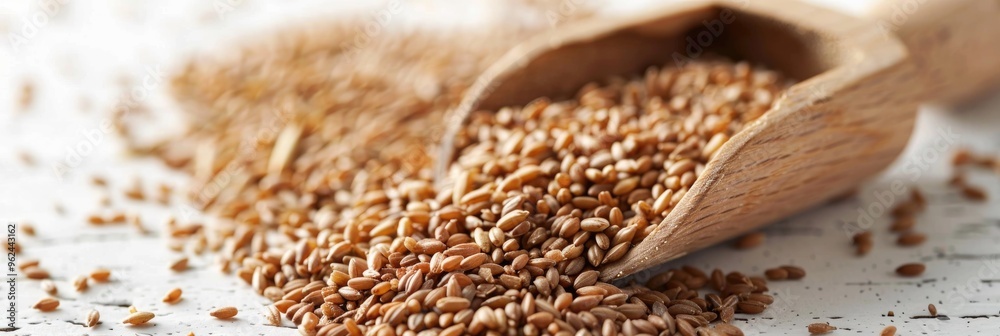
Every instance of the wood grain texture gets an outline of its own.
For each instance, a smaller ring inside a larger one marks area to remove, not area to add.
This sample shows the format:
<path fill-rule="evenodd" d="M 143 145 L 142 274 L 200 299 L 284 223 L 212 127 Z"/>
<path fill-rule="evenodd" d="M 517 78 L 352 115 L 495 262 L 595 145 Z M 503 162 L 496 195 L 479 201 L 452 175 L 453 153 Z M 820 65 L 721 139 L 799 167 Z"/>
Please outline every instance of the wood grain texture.
<path fill-rule="evenodd" d="M 814 30 L 833 37 L 842 54 L 849 55 L 842 64 L 792 87 L 762 118 L 736 135 L 706 167 L 705 171 L 685 197 L 660 224 L 656 231 L 635 247 L 619 262 L 602 268 L 602 278 L 609 279 L 625 276 L 747 232 L 814 206 L 854 188 L 892 163 L 906 145 L 913 127 L 918 102 L 904 83 L 912 82 L 915 68 L 906 61 L 906 52 L 900 43 L 879 33 L 871 22 L 853 19 L 810 7 L 785 4 L 764 3 L 750 6 L 745 11 L 762 15 L 771 15 L 800 29 Z"/>
<path fill-rule="evenodd" d="M 645 240 L 635 246 L 621 261 L 602 267 L 602 277 L 608 279 L 621 277 L 733 237 L 798 212 L 849 190 L 888 166 L 903 149 L 912 130 L 917 104 L 908 85 L 915 73 L 902 43 L 878 30 L 875 22 L 848 17 L 794 1 L 750 2 L 743 5 L 721 2 L 692 3 L 646 12 L 638 16 L 580 23 L 535 39 L 515 48 L 482 76 L 453 115 L 444 140 L 444 159 L 453 157 L 451 139 L 471 111 L 525 103 L 537 97 L 567 98 L 584 84 L 617 75 L 635 75 L 652 65 L 661 65 L 681 55 L 693 60 L 710 52 L 763 64 L 801 80 L 777 101 L 774 108 L 727 143 L 684 198 Z M 695 54 L 690 52 L 691 40 L 706 31 L 705 21 L 728 19 L 725 27 Z M 445 176 L 447 161 L 443 159 L 436 176 Z"/>
<path fill-rule="evenodd" d="M 920 70 L 913 88 L 919 91 L 924 100 L 952 104 L 964 103 L 1000 89 L 1000 44 L 998 40 L 1000 32 L 1000 1 L 976 0 L 885 0 L 870 13 L 882 33 L 894 35 L 903 41 L 911 52 L 912 60 Z"/>

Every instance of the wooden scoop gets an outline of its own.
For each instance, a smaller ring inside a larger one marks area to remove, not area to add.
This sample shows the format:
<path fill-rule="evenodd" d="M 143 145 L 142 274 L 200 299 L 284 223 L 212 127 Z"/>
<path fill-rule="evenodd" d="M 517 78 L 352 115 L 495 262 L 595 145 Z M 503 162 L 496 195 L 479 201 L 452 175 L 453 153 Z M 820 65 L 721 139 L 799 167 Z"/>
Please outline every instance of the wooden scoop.
<path fill-rule="evenodd" d="M 902 0 L 885 4 L 881 19 L 859 19 L 794 1 L 709 1 L 683 4 L 618 19 L 603 18 L 565 27 L 517 46 L 485 72 L 468 93 L 450 119 L 436 176 L 442 181 L 453 153 L 452 140 L 471 112 L 525 104 L 538 97 L 569 98 L 583 85 L 615 76 L 639 75 L 650 66 L 693 59 L 709 52 L 762 64 L 798 80 L 763 117 L 734 136 L 706 166 L 702 175 L 651 235 L 634 247 L 622 260 L 600 268 L 604 280 L 622 277 L 734 237 L 816 205 L 851 190 L 892 163 L 908 142 L 919 103 L 932 100 L 957 101 L 976 95 L 1000 80 L 1000 47 L 994 35 L 1000 33 L 1000 2 L 980 0 Z"/>

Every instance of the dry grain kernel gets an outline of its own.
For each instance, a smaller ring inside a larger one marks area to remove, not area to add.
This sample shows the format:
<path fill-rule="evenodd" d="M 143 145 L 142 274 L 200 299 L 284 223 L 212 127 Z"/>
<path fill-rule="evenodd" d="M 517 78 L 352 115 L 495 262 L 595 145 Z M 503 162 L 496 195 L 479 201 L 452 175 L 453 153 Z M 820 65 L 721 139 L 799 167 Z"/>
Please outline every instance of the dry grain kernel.
<path fill-rule="evenodd" d="M 898 245 L 907 247 L 920 245 L 925 242 L 927 238 L 925 234 L 914 232 L 905 232 L 907 233 L 900 234 L 897 240 Z"/>
<path fill-rule="evenodd" d="M 36 309 L 43 312 L 49 312 L 55 310 L 59 306 L 60 302 L 58 299 L 48 297 L 40 300 L 33 305 L 32 308 Z"/>
<path fill-rule="evenodd" d="M 735 244 L 735 247 L 739 249 L 749 249 L 754 248 L 763 244 L 766 237 L 764 233 L 760 232 L 755 232 L 743 236 L 738 239 Z"/>
<path fill-rule="evenodd" d="M 214 309 L 209 312 L 210 315 L 218 319 L 229 319 L 235 317 L 239 311 L 234 307 L 228 306 L 226 307 L 222 307 Z"/>
<path fill-rule="evenodd" d="M 765 275 L 768 280 L 774 280 L 772 281 L 783 280 L 788 279 L 789 273 L 786 269 L 782 268 L 773 268 L 765 271 Z"/>
<path fill-rule="evenodd" d="M 896 269 L 896 273 L 901 276 L 908 277 L 913 277 L 920 276 L 924 272 L 926 268 L 924 264 L 920 263 L 909 263 L 900 266 Z"/>
<path fill-rule="evenodd" d="M 49 273 L 45 270 L 38 267 L 29 267 L 22 271 L 26 277 L 30 279 L 36 280 L 40 280 L 47 279 L 50 277 Z"/>
<path fill-rule="evenodd" d="M 894 336 L 896 332 L 897 328 L 891 325 L 886 327 L 880 332 L 880 336 Z"/>
<path fill-rule="evenodd" d="M 755 301 L 742 301 L 737 304 L 738 312 L 749 314 L 760 314 L 766 309 L 767 305 L 761 302 Z"/>
<path fill-rule="evenodd" d="M 82 292 L 87 290 L 89 286 L 88 279 L 86 276 L 80 275 L 73 279 L 73 283 L 74 289 L 78 292 Z"/>
<path fill-rule="evenodd" d="M 138 312 L 133 312 L 125 318 L 122 322 L 123 324 L 136 325 L 141 325 L 146 323 L 156 316 L 154 313 L 148 312 L 140 312 L 136 311 Z"/>
<path fill-rule="evenodd" d="M 181 300 L 182 290 L 179 288 L 173 288 L 175 289 L 171 289 L 162 299 L 162 302 L 167 303 L 175 303 Z"/>
<path fill-rule="evenodd" d="M 98 311 L 95 309 L 96 310 L 91 310 L 88 314 L 85 319 L 85 323 L 84 323 L 86 327 L 93 327 L 99 324 L 100 319 L 100 315 Z"/>
<path fill-rule="evenodd" d="M 41 281 L 40 285 L 43 291 L 44 291 L 50 295 L 54 296 L 58 294 L 58 289 L 55 284 L 55 283 L 50 280 L 46 279 Z"/>
<path fill-rule="evenodd" d="M 111 271 L 103 268 L 98 268 L 100 269 L 96 269 L 90 273 L 90 278 L 97 282 L 106 282 L 110 280 Z"/>
<path fill-rule="evenodd" d="M 928 312 L 929 312 L 931 316 L 936 317 L 938 314 L 936 306 L 932 304 L 929 304 L 928 307 Z"/>
<path fill-rule="evenodd" d="M 823 334 L 829 333 L 837 329 L 837 327 L 829 325 L 829 323 L 814 323 L 809 325 L 808 324 L 808 329 L 809 333 L 814 335 Z"/>
<path fill-rule="evenodd" d="M 183 257 L 175 261 L 170 265 L 170 269 L 174 271 L 175 272 L 181 272 L 187 270 L 188 266 L 188 259 L 187 257 Z"/>
<path fill-rule="evenodd" d="M 408 60 L 411 68 L 387 67 L 400 78 L 358 76 L 355 64 L 309 50 L 340 50 L 319 40 L 304 46 L 291 39 L 296 52 L 282 57 L 251 51 L 243 72 L 196 62 L 172 83 L 179 97 L 214 113 L 199 113 L 201 124 L 184 137 L 199 144 L 185 148 L 170 141 L 154 153 L 170 165 L 192 173 L 195 181 L 211 181 L 220 167 L 239 167 L 241 182 L 227 184 L 211 199 L 200 200 L 208 212 L 240 224 L 236 229 L 213 233 L 214 228 L 167 226 L 172 238 L 219 237 L 205 242 L 206 250 L 218 251 L 227 266 L 251 287 L 276 301 L 266 314 L 269 322 L 279 324 L 282 314 L 308 335 L 413 334 L 417 329 L 442 334 L 572 334 L 585 329 L 594 334 L 664 334 L 704 332 L 711 320 L 732 321 L 737 308 L 742 312 L 761 312 L 773 298 L 754 292 L 767 291 L 764 279 L 744 277 L 731 283 L 721 274 L 710 277 L 691 268 L 676 270 L 656 283 L 625 290 L 599 281 L 595 267 L 625 258 L 631 247 L 653 232 L 693 185 L 709 161 L 734 134 L 766 112 L 789 84 L 781 75 L 740 62 L 701 60 L 677 68 L 672 64 L 650 70 L 641 78 L 627 78 L 585 86 L 569 101 L 534 100 L 526 105 L 474 113 L 453 145 L 457 155 L 448 170 L 452 175 L 440 186 L 429 178 L 434 150 L 426 131 L 442 123 L 444 112 L 487 65 L 508 47 L 490 38 L 491 57 L 468 57 L 484 53 L 482 44 L 440 46 L 443 54 L 462 54 L 424 61 L 428 42 L 389 43 L 399 55 L 376 54 L 366 58 Z M 252 145 L 258 156 L 243 156 L 235 144 L 272 125 L 275 134 Z M 732 292 L 716 312 L 697 291 L 706 285 Z M 742 333 L 734 326 L 722 325 L 714 329 L 730 336 Z M 289 113 L 276 118 L 261 106 L 278 106 Z M 329 89 L 334 81 L 309 75 L 318 70 L 336 79 L 337 90 Z M 421 45 L 420 51 L 398 50 L 403 45 Z M 258 239 L 276 233 L 291 239 Z M 458 71 L 447 65 L 459 63 L 469 70 Z M 697 314 L 669 315 L 670 309 Z M 244 71 L 258 73 L 253 79 L 243 78 Z M 413 88 L 432 88 L 416 96 Z"/>
<path fill-rule="evenodd" d="M 806 274 L 805 270 L 799 267 L 795 266 L 791 266 L 785 265 L 787 266 L 781 266 L 781 268 L 788 272 L 788 279 L 795 280 L 805 278 Z"/>
<path fill-rule="evenodd" d="M 981 188 L 973 186 L 963 185 L 961 191 L 962 193 L 967 199 L 975 201 L 985 201 L 988 197 L 985 191 Z"/>

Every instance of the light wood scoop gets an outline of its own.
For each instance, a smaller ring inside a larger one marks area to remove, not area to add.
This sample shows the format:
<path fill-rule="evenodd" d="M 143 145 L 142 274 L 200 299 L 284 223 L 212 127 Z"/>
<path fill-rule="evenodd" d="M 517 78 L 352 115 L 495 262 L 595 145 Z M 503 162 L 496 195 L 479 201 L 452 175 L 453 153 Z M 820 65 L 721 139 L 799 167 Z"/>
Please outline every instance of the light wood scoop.
<path fill-rule="evenodd" d="M 887 167 L 903 149 L 910 137 L 919 103 L 931 101 L 958 101 L 977 95 L 997 83 L 1000 78 L 1000 19 L 1000 2 L 980 0 L 902 0 L 884 4 L 881 18 L 861 19 L 794 1 L 710 1 L 682 4 L 629 17 L 590 21 L 564 27 L 514 48 L 480 77 L 450 119 L 436 176 L 441 180 L 454 153 L 451 141 L 471 112 L 525 104 L 538 97 L 568 98 L 587 83 L 615 76 L 639 75 L 650 66 L 670 64 L 676 55 L 693 58 L 688 45 L 707 30 L 704 21 L 727 20 L 722 32 L 701 47 L 704 51 L 765 65 L 798 80 L 765 115 L 734 136 L 707 165 L 702 175 L 651 235 L 631 249 L 622 260 L 601 267 L 602 278 L 608 280 L 625 276 L 736 236 L 814 206 L 850 190 Z"/>

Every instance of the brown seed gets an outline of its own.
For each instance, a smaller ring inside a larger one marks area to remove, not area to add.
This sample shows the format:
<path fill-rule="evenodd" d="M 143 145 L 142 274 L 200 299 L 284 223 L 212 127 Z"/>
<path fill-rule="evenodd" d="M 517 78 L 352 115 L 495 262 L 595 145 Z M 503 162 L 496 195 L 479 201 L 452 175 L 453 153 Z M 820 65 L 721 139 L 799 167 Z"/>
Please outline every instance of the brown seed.
<path fill-rule="evenodd" d="M 59 306 L 60 302 L 59 300 L 51 297 L 47 297 L 42 299 L 35 303 L 32 307 L 33 308 L 43 312 L 49 312 L 55 310 Z"/>
<path fill-rule="evenodd" d="M 719 318 L 725 323 L 731 323 L 733 319 L 735 313 L 735 309 L 732 307 L 726 307 L 721 310 Z"/>
<path fill-rule="evenodd" d="M 573 285 L 574 289 L 578 289 L 596 284 L 597 281 L 601 273 L 595 270 L 591 270 L 589 271 L 585 271 L 578 275 L 574 281 Z"/>
<path fill-rule="evenodd" d="M 906 246 L 906 247 L 919 245 L 926 241 L 927 238 L 925 234 L 914 232 L 907 232 L 900 234 L 897 240 L 897 244 L 901 246 Z"/>
<path fill-rule="evenodd" d="M 268 310 L 265 316 L 268 321 L 270 325 L 279 326 L 281 325 L 281 314 L 279 310 L 275 305 L 272 305 L 267 308 Z"/>
<path fill-rule="evenodd" d="M 455 336 L 462 335 L 465 331 L 465 324 L 456 324 L 441 331 L 439 335 L 442 336 Z M 356 333 L 352 332 L 352 336 L 357 336 L 361 335 L 360 332 L 355 334 Z"/>
<path fill-rule="evenodd" d="M 580 222 L 580 228 L 585 231 L 590 232 L 602 232 L 610 226 L 610 222 L 603 218 L 595 217 L 587 218 Z"/>
<path fill-rule="evenodd" d="M 866 240 L 866 241 L 859 242 L 856 246 L 856 255 L 861 256 L 863 256 L 869 253 L 873 247 L 874 243 L 870 240 Z"/>
<path fill-rule="evenodd" d="M 783 280 L 788 279 L 789 273 L 786 269 L 782 268 L 773 268 L 765 271 L 765 275 L 768 280 L 774 280 L 772 281 Z"/>
<path fill-rule="evenodd" d="M 668 308 L 668 312 L 672 315 L 676 316 L 681 314 L 692 315 L 696 315 L 701 313 L 700 309 L 688 305 L 682 304 L 673 304 Z"/>
<path fill-rule="evenodd" d="M 894 336 L 896 332 L 897 328 L 891 325 L 886 327 L 880 332 L 880 336 Z"/>
<path fill-rule="evenodd" d="M 439 309 L 443 312 L 450 313 L 455 313 L 460 311 L 469 307 L 471 303 L 467 299 L 463 298 L 450 297 L 446 297 L 441 299 L 437 301 L 435 305 Z"/>
<path fill-rule="evenodd" d="M 100 320 L 100 316 L 99 312 L 95 309 L 92 309 L 88 314 L 85 319 L 85 323 L 84 323 L 86 327 L 92 327 L 96 326 L 99 322 Z"/>
<path fill-rule="evenodd" d="M 162 298 L 162 302 L 169 303 L 173 304 L 179 302 L 181 298 L 182 292 L 183 291 L 179 288 L 173 288 Z"/>
<path fill-rule="evenodd" d="M 961 148 L 954 152 L 952 162 L 953 166 L 960 166 L 972 163 L 976 160 L 975 156 L 967 149 Z"/>
<path fill-rule="evenodd" d="M 37 267 L 40 263 L 40 261 L 36 259 L 27 259 L 23 261 L 18 265 L 18 269 L 23 271 L 32 267 Z"/>
<path fill-rule="evenodd" d="M 924 272 L 926 268 L 924 264 L 920 263 L 908 263 L 898 267 L 896 270 L 896 273 L 901 276 L 908 277 L 913 277 L 920 276 Z"/>
<path fill-rule="evenodd" d="M 188 259 L 187 257 L 183 257 L 179 259 L 170 264 L 170 269 L 175 272 L 181 272 L 187 270 L 188 266 Z"/>
<path fill-rule="evenodd" d="M 357 290 L 370 290 L 375 286 L 376 282 L 374 279 L 368 278 L 353 278 L 348 281 L 348 286 Z"/>
<path fill-rule="evenodd" d="M 34 226 L 29 223 L 21 223 L 19 227 L 24 234 L 28 236 L 34 236 L 36 235 L 36 231 L 34 227 Z"/>
<path fill-rule="evenodd" d="M 891 232 L 904 232 L 911 229 L 915 226 L 915 218 L 911 215 L 904 215 L 896 218 L 890 228 Z"/>
<path fill-rule="evenodd" d="M 89 286 L 88 279 L 86 276 L 81 275 L 74 277 L 73 283 L 74 289 L 78 292 L 82 292 L 87 290 Z"/>
<path fill-rule="evenodd" d="M 788 279 L 793 280 L 804 278 L 806 276 L 806 272 L 802 268 L 795 266 L 791 266 L 787 265 L 785 266 L 781 266 L 781 268 L 788 272 Z"/>
<path fill-rule="evenodd" d="M 106 282 L 110 280 L 111 271 L 107 269 L 102 268 L 98 268 L 90 273 L 90 278 L 97 282 Z"/>
<path fill-rule="evenodd" d="M 55 283 L 50 280 L 46 279 L 41 281 L 40 285 L 43 291 L 44 291 L 50 295 L 56 296 L 58 292 L 58 288 L 56 287 Z"/>
<path fill-rule="evenodd" d="M 505 231 L 509 231 L 526 219 L 530 213 L 528 211 L 520 210 L 514 210 L 509 213 L 501 218 L 497 223 L 497 227 Z"/>
<path fill-rule="evenodd" d="M 831 332 L 837 330 L 837 327 L 829 325 L 828 323 L 814 323 L 809 325 L 808 324 L 808 329 L 809 333 L 814 335 L 830 333 Z"/>
<path fill-rule="evenodd" d="M 763 312 L 767 307 L 767 305 L 761 302 L 755 301 L 742 301 L 737 304 L 737 308 L 738 308 L 740 312 L 748 314 L 758 314 Z"/>
<path fill-rule="evenodd" d="M 750 300 L 754 301 L 758 301 L 768 305 L 773 304 L 774 300 L 775 299 L 771 296 L 766 294 L 760 293 L 752 293 L 748 295 L 747 294 L 747 299 Z"/>
<path fill-rule="evenodd" d="M 986 193 L 982 188 L 966 185 L 962 186 L 962 193 L 967 199 L 975 201 L 985 201 L 988 197 Z"/>
<path fill-rule="evenodd" d="M 929 312 L 931 316 L 936 317 L 938 314 L 937 309 L 934 304 L 929 304 L 928 307 L 928 312 Z"/>
<path fill-rule="evenodd" d="M 888 311 L 887 316 L 891 316 L 890 317 L 894 316 L 894 311 L 890 311 L 892 310 Z"/>
<path fill-rule="evenodd" d="M 50 277 L 49 273 L 45 270 L 38 267 L 29 267 L 23 271 L 25 276 L 30 279 L 37 280 L 47 279 Z"/>
<path fill-rule="evenodd" d="M 214 309 L 209 312 L 209 316 L 210 315 L 218 319 L 229 319 L 235 317 L 239 311 L 235 307 L 229 306 L 225 306 L 227 307 L 222 307 Z"/>
<path fill-rule="evenodd" d="M 565 103 L 540 100 L 471 116 L 456 139 L 455 157 L 441 188 L 431 179 L 433 147 L 427 144 L 427 130 L 441 123 L 445 108 L 508 46 L 496 38 L 489 39 L 487 54 L 479 44 L 420 45 L 477 62 L 375 53 L 373 59 L 413 59 L 413 71 L 384 67 L 378 74 L 358 77 L 353 64 L 312 50 L 339 50 L 319 39 L 289 39 L 291 53 L 246 51 L 248 58 L 233 71 L 192 61 L 188 70 L 173 79 L 177 98 L 202 106 L 194 117 L 200 122 L 184 139 L 175 138 L 155 150 L 136 148 L 193 175 L 195 193 L 217 177 L 233 177 L 218 193 L 199 193 L 199 203 L 211 214 L 239 224 L 206 241 L 206 249 L 220 252 L 237 275 L 267 297 L 307 335 L 575 335 L 579 330 L 605 334 L 675 334 L 678 328 L 686 335 L 712 333 L 705 327 L 729 309 L 728 322 L 740 297 L 730 295 L 727 308 L 711 312 L 698 291 L 709 278 L 686 269 L 649 291 L 618 288 L 593 278 L 594 267 L 623 258 L 633 245 L 649 235 L 696 181 L 710 158 L 745 125 L 760 117 L 788 85 L 781 75 L 744 63 L 698 60 L 694 65 L 651 70 L 644 80 L 587 85 Z M 766 283 L 755 278 L 731 284 L 733 294 L 766 291 Z M 167 231 L 178 240 L 206 235 L 207 229 L 179 230 L 175 222 Z M 702 313 L 674 318 L 664 302 L 675 301 Z M 712 284 L 720 290 L 731 285 L 713 275 Z M 259 107 L 278 106 L 279 119 Z M 243 148 L 245 135 L 261 137 Z M 307 75 L 319 68 L 332 77 Z M 460 63 L 469 70 L 456 71 L 448 65 Z"/>
<path fill-rule="evenodd" d="M 686 336 L 695 336 L 697 333 L 695 329 L 688 320 L 684 319 L 677 319 L 676 322 L 678 331 L 681 335 Z"/>
<path fill-rule="evenodd" d="M 137 325 L 141 325 L 146 323 L 156 316 L 154 313 L 148 312 L 142 312 L 138 311 L 132 313 L 125 318 L 122 323 L 124 324 Z"/>
<path fill-rule="evenodd" d="M 738 239 L 735 244 L 735 247 L 739 249 L 749 249 L 757 247 L 763 244 L 766 237 L 764 233 L 760 232 L 755 232 L 743 236 Z"/>
<path fill-rule="evenodd" d="M 716 324 L 714 328 L 715 330 L 723 335 L 728 336 L 742 336 L 744 335 L 743 331 L 727 322 L 720 324 Z"/>
<path fill-rule="evenodd" d="M 872 239 L 872 232 L 870 231 L 863 231 L 855 234 L 852 238 L 852 242 L 856 245 L 863 242 L 868 241 L 870 242 Z"/>
<path fill-rule="evenodd" d="M 527 317 L 527 322 L 539 328 L 547 328 L 549 324 L 551 324 L 554 319 L 553 315 L 548 312 L 538 312 Z"/>

